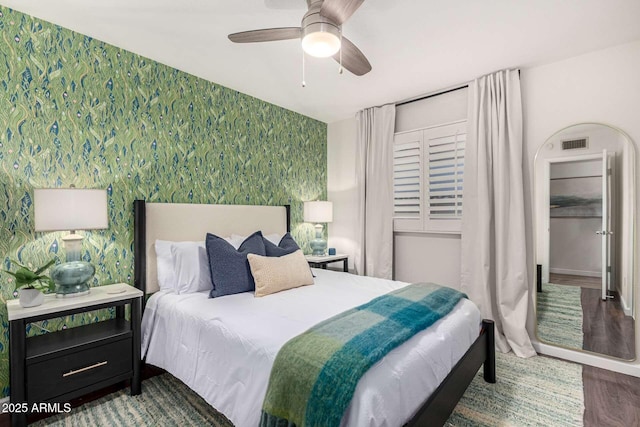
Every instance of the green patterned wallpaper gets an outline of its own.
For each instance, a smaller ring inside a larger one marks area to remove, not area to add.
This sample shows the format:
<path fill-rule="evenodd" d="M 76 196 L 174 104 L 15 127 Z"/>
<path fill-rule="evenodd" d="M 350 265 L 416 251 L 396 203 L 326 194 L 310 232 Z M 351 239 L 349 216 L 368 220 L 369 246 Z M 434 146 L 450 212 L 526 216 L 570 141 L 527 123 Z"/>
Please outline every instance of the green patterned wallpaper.
<path fill-rule="evenodd" d="M 11 267 L 10 258 L 38 266 L 52 257 L 64 260 L 64 250 L 59 247 L 63 233 L 34 233 L 32 197 L 34 188 L 61 187 L 106 188 L 108 192 L 110 227 L 106 230 L 85 233 L 84 258 L 95 264 L 97 269 L 93 285 L 124 281 L 133 283 L 133 226 L 132 203 L 136 197 L 157 202 L 292 205 L 293 236 L 306 247 L 314 230 L 302 223 L 302 200 L 326 199 L 326 124 L 201 79 L 134 54 L 0 6 L 0 259 L 3 268 Z M 4 329 L 0 339 L 0 387 L 2 395 L 8 395 L 8 324 L 5 301 L 14 296 L 9 274 L 0 274 L 1 292 L 0 321 Z M 103 311 L 73 318 L 57 319 L 30 327 L 30 334 L 91 322 L 113 314 Z"/>

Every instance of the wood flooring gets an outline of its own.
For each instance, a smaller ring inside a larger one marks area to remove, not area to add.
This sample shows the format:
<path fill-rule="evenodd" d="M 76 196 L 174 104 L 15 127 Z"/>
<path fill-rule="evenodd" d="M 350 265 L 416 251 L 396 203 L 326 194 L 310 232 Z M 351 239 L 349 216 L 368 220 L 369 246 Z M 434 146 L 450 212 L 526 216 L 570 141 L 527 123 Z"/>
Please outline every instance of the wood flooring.
<path fill-rule="evenodd" d="M 640 378 L 583 365 L 584 402 L 585 406 L 584 419 L 584 427 L 625 427 L 640 426 Z"/>
<path fill-rule="evenodd" d="M 577 286 L 581 287 L 581 302 L 583 313 L 583 349 L 594 352 L 624 359 L 633 359 L 635 355 L 635 338 L 633 318 L 625 315 L 620 302 L 619 296 L 616 292 L 612 293 L 613 298 L 606 301 L 601 300 L 601 279 L 594 277 L 550 274 L 550 282 L 555 284 Z M 630 376 L 589 366 L 583 366 L 584 409 L 584 427 L 621 427 L 640 426 L 640 378 Z"/>
<path fill-rule="evenodd" d="M 555 284 L 577 286 L 581 286 L 581 302 L 583 313 L 583 349 L 613 357 L 629 360 L 635 357 L 635 331 L 633 318 L 625 315 L 618 295 L 615 291 L 610 294 L 614 297 L 603 302 L 600 296 L 601 278 L 556 274 L 551 273 L 550 282 Z"/>
<path fill-rule="evenodd" d="M 635 359 L 635 347 L 634 318 L 625 315 L 617 293 L 613 293 L 614 298 L 604 301 L 600 298 L 600 290 L 582 288 L 581 295 L 581 302 L 583 310 L 583 349 L 627 360 Z"/>
<path fill-rule="evenodd" d="M 549 276 L 549 282 L 555 284 L 564 285 L 579 286 L 585 288 L 597 289 L 601 289 L 601 278 L 597 277 L 582 276 L 562 274 L 550 273 Z"/>

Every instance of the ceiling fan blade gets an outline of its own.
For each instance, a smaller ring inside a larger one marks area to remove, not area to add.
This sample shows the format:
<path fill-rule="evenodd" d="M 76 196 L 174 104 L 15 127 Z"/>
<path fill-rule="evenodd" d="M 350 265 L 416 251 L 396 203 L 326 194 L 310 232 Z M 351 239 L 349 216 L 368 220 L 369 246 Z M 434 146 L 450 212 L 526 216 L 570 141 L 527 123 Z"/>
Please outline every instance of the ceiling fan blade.
<path fill-rule="evenodd" d="M 346 38 L 342 36 L 342 43 L 341 47 L 342 51 L 342 66 L 357 76 L 362 76 L 372 70 L 372 66 L 371 65 L 363 53 L 350 41 Z M 340 62 L 340 51 L 332 57 L 338 62 Z"/>
<path fill-rule="evenodd" d="M 347 21 L 365 0 L 324 0 L 320 10 L 320 14 L 340 25 Z"/>
<path fill-rule="evenodd" d="M 234 33 L 229 35 L 228 37 L 232 42 L 239 43 L 268 42 L 273 41 L 286 40 L 300 38 L 301 34 L 301 29 L 298 27 L 284 27 L 282 28 L 276 28 L 256 30 Z"/>

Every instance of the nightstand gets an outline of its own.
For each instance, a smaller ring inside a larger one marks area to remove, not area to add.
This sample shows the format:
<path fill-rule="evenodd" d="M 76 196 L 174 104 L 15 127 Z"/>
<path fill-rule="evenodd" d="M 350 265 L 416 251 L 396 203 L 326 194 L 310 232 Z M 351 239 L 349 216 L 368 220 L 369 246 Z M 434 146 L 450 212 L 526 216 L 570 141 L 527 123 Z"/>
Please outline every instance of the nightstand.
<path fill-rule="evenodd" d="M 143 292 L 133 287 L 123 283 L 90 288 L 90 294 L 72 298 L 57 298 L 53 294 L 46 295 L 44 303 L 38 307 L 22 308 L 17 299 L 8 301 L 7 308 L 10 327 L 10 403 L 27 403 L 29 408 L 35 403 L 56 402 L 61 403 L 125 380 L 131 380 L 131 394 L 135 395 L 141 392 L 140 370 L 141 366 L 141 346 L 140 325 Z M 25 325 L 47 319 L 59 317 L 111 307 L 116 307 L 116 318 L 27 338 Z M 27 413 L 11 413 L 12 426 L 25 426 Z M 131 308 L 131 321 L 126 321 L 124 314 L 127 303 Z"/>
<path fill-rule="evenodd" d="M 304 256 L 311 267 L 318 268 L 327 269 L 327 264 L 337 262 L 343 262 L 343 271 L 348 273 L 348 255 L 344 254 L 335 254 L 337 255 L 317 256 L 310 255 Z"/>

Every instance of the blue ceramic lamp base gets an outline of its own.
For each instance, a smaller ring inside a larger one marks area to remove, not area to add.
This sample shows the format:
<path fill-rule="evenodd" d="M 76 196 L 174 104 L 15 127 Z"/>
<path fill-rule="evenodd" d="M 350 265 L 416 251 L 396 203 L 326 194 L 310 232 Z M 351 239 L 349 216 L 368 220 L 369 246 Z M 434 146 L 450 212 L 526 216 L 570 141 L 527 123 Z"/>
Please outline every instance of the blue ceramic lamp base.
<path fill-rule="evenodd" d="M 314 238 L 310 243 L 310 246 L 312 250 L 312 256 L 322 256 L 326 255 L 327 243 L 325 239 L 324 241 L 322 233 L 323 227 L 321 224 L 316 224 L 315 226 L 316 232 L 315 240 Z"/>
<path fill-rule="evenodd" d="M 91 291 L 88 282 L 95 274 L 95 267 L 87 261 L 81 261 L 81 252 L 82 236 L 73 233 L 63 238 L 67 255 L 67 262 L 56 265 L 51 271 L 51 278 L 56 285 L 56 297 L 65 298 L 75 297 L 85 295 Z"/>
<path fill-rule="evenodd" d="M 56 297 L 74 297 L 88 294 L 90 290 L 88 282 L 93 276 L 95 272 L 95 267 L 90 263 L 83 261 L 73 261 L 60 264 L 53 268 L 50 276 L 56 285 Z"/>

